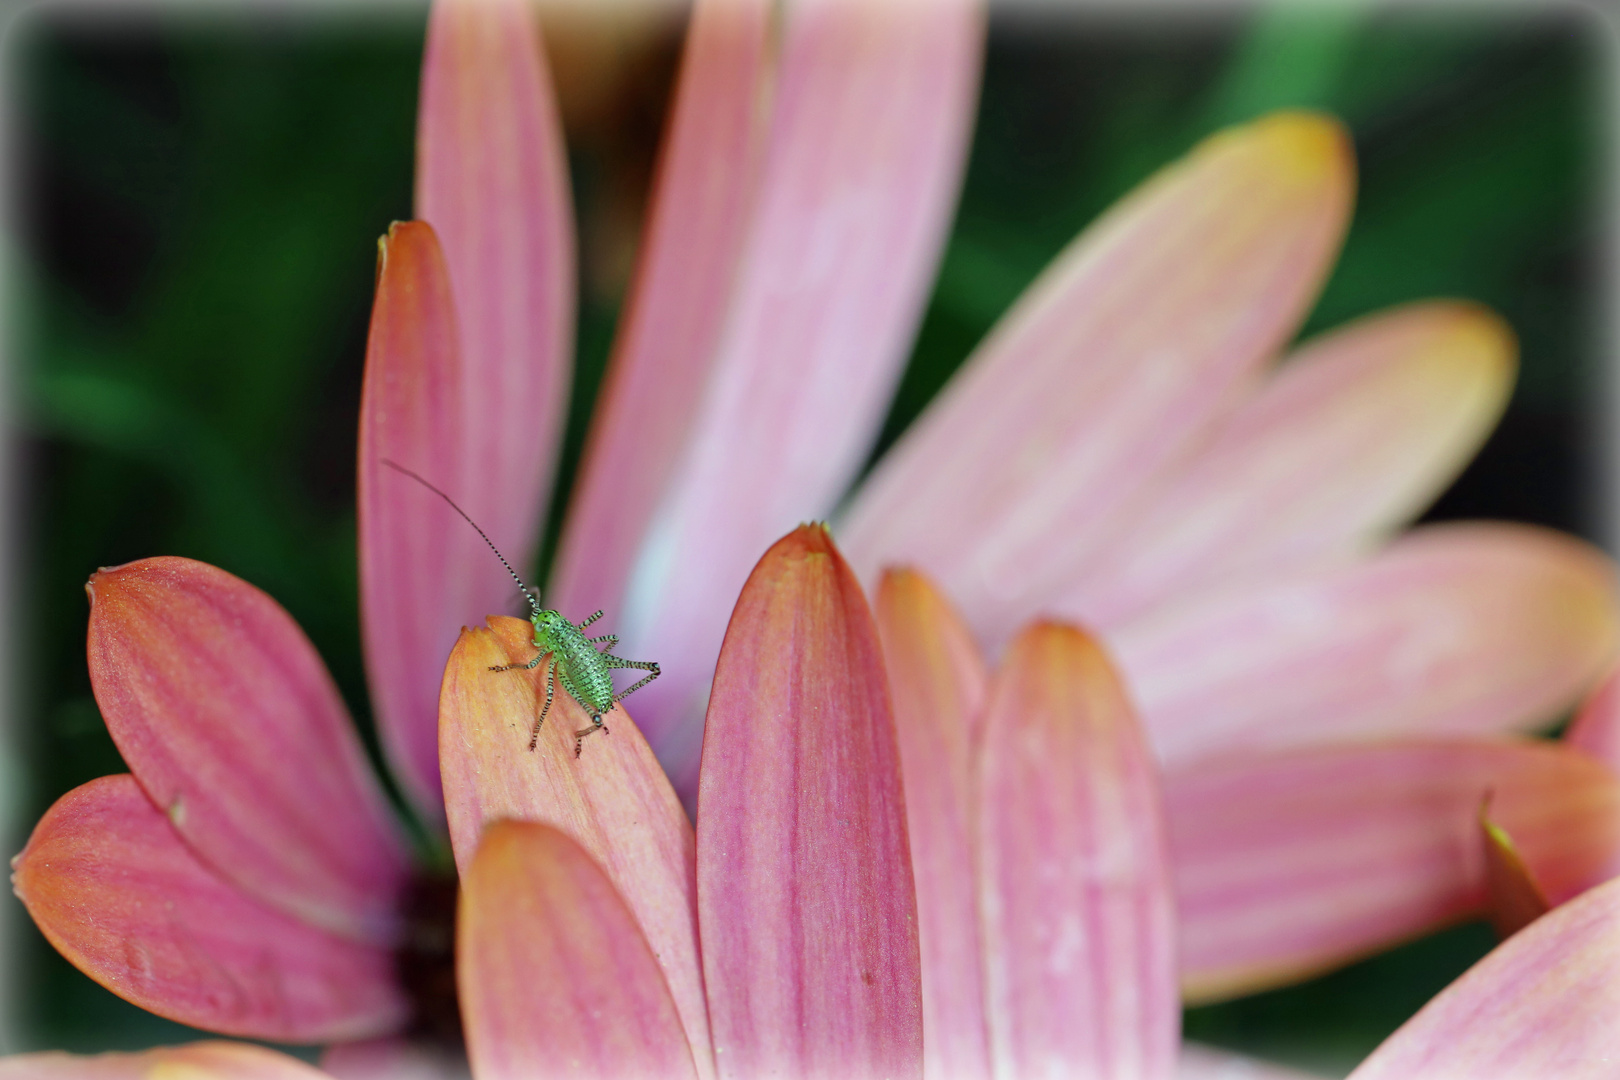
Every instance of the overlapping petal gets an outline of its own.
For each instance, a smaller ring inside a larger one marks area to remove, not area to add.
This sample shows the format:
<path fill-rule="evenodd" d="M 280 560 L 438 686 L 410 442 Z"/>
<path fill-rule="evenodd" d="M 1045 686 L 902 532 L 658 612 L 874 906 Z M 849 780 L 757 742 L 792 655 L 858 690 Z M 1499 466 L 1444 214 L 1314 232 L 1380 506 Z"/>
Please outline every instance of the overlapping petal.
<path fill-rule="evenodd" d="M 700 1076 L 713 1076 L 708 1023 L 697 943 L 693 832 L 684 811 L 638 729 L 619 707 L 604 717 L 609 733 L 591 736 L 576 759 L 574 732 L 592 726 L 586 713 L 559 685 L 533 753 L 526 750 L 543 701 L 549 660 L 531 671 L 490 672 L 490 667 L 533 658 L 531 623 L 507 617 L 492 617 L 488 629 L 464 630 L 445 670 L 441 704 L 441 758 L 451 843 L 463 875 L 468 874 L 481 837 L 492 822 L 503 819 L 547 823 L 570 837 L 601 865 L 633 914 L 655 953 L 692 1045 Z"/>
<path fill-rule="evenodd" d="M 775 71 L 771 47 L 773 16 L 769 0 L 697 0 L 692 9 L 678 84 L 637 270 L 591 428 L 552 578 L 552 600 L 566 613 L 620 612 L 631 564 L 684 445 L 688 443 L 736 283 L 737 264 L 753 206 L 758 165 L 767 130 L 764 120 Z"/>
<path fill-rule="evenodd" d="M 1613 769 L 1620 770 L 1620 668 L 1616 668 L 1600 683 L 1583 704 L 1564 736 L 1566 742 L 1582 749 L 1610 765 Z"/>
<path fill-rule="evenodd" d="M 529 1080 L 537 1076 L 672 1078 L 697 1076 L 683 1026 L 649 942 L 608 878 L 587 853 L 564 833 L 541 823 L 496 822 L 485 833 L 465 875 L 457 929 L 457 963 L 470 1061 L 480 1080 Z"/>
<path fill-rule="evenodd" d="M 227 1034 L 289 1042 L 322 1042 L 365 1037 L 397 1029 L 407 1014 L 388 951 L 335 936 L 256 901 L 202 863 L 129 775 L 94 780 L 62 797 L 40 821 L 13 867 L 14 889 L 52 945 L 79 968 L 113 992 L 159 1015 Z"/>
<path fill-rule="evenodd" d="M 1403 536 L 1374 558 L 1350 566 L 1211 594 L 1127 626 L 1110 636 L 1161 759 L 1173 767 L 1207 754 L 1377 735 L 1491 733 L 1548 724 L 1600 674 L 1620 640 L 1613 565 L 1600 551 L 1561 533 L 1504 523 L 1465 523 L 1424 528 Z"/>
<path fill-rule="evenodd" d="M 423 58 L 417 139 L 416 215 L 434 229 L 441 243 L 458 319 L 461 405 L 464 409 L 462 472 L 440 472 L 439 479 L 511 559 L 527 560 L 536 545 L 567 406 L 573 342 L 575 257 L 567 165 L 557 110 L 533 7 L 522 0 L 440 0 L 432 6 Z M 451 612 L 452 625 L 505 609 L 512 590 L 500 567 L 485 557 L 470 566 L 463 605 Z M 430 712 L 437 695 L 428 694 L 419 705 Z"/>
<path fill-rule="evenodd" d="M 761 558 L 738 599 L 717 668 L 706 723 L 697 826 L 698 910 L 717 1064 L 722 1076 L 921 1077 L 923 1038 L 917 926 L 898 749 L 877 633 L 859 586 L 823 526 L 803 526 L 779 541 Z"/>
<path fill-rule="evenodd" d="M 312 645 L 287 612 L 263 592 L 218 568 L 187 559 L 164 556 L 97 571 L 86 587 L 91 599 L 87 654 L 95 697 L 117 746 L 159 813 L 207 864 L 253 897 L 318 927 L 363 940 L 386 944 L 398 929 L 395 905 L 408 868 L 406 854 L 335 685 Z"/>
<path fill-rule="evenodd" d="M 1349 215 L 1352 181 L 1348 142 L 1336 122 L 1312 114 L 1280 114 L 1217 135 L 1128 197 L 1082 234 L 1030 289 L 869 479 L 850 509 L 844 538 L 864 581 L 888 561 L 912 562 L 942 583 L 982 636 L 1000 640 L 1074 576 L 1139 490 L 1177 462 L 1232 405 L 1235 392 L 1295 331 L 1337 251 Z"/>
<path fill-rule="evenodd" d="M 686 444 L 645 534 L 640 536 L 620 631 L 630 654 L 658 658 L 666 675 L 638 696 L 638 715 L 679 789 L 691 791 L 700 749 L 702 692 L 721 642 L 731 604 L 760 550 L 796 521 L 828 510 L 860 466 L 902 368 L 948 222 L 971 122 L 983 15 L 974 0 L 874 4 L 861 0 L 784 5 L 776 35 L 775 73 L 757 189 L 709 379 Z"/>
<path fill-rule="evenodd" d="M 1477 814 L 1488 792 L 1492 819 L 1508 832 L 1546 896 L 1557 904 L 1620 872 L 1620 783 L 1609 769 L 1581 752 L 1540 740 L 1473 740 L 1377 743 L 1233 757 L 1172 773 L 1164 785 L 1178 900 L 1183 993 L 1194 1001 L 1216 999 L 1282 984 L 1325 969 L 1485 909 L 1487 883 Z"/>
<path fill-rule="evenodd" d="M 208 1041 L 131 1053 L 109 1053 L 86 1057 L 59 1052 L 38 1053 L 0 1059 L 0 1080 L 329 1080 L 327 1074 L 291 1057 L 266 1048 L 247 1044 Z"/>
<path fill-rule="evenodd" d="M 380 244 L 377 287 L 370 328 L 359 425 L 357 513 L 362 634 L 370 690 L 380 738 L 395 774 L 421 810 L 435 818 L 442 813 L 437 757 L 436 707 L 439 672 L 453 642 L 473 574 L 485 574 L 492 558 L 462 520 L 433 493 L 382 464 L 389 459 L 442 485 L 456 483 L 464 464 L 462 389 L 455 311 L 442 252 L 432 227 L 420 222 L 395 223 Z"/>
<path fill-rule="evenodd" d="M 1360 552 L 1421 509 L 1466 463 L 1497 422 L 1513 382 L 1515 343 L 1499 317 L 1477 306 L 1452 302 L 1415 303 L 1357 321 L 1309 343 L 1264 382 L 1191 458 L 1082 569 L 1054 603 L 1054 609 L 1101 628 L 1114 626 L 1193 588 L 1273 577 Z"/>
<path fill-rule="evenodd" d="M 1620 882 L 1615 880 L 1554 911 L 1508 940 L 1419 1011 L 1352 1074 L 1352 1080 L 1493 1080 L 1522 1077 L 1556 1077 L 1560 1080 L 1595 1080 L 1612 1077 L 1620 1054 L 1620 979 Z"/>
<path fill-rule="evenodd" d="M 991 683 L 981 751 L 977 849 L 985 955 L 985 998 L 995 1076 L 1169 1077 L 1174 1071 L 1180 1020 L 1169 868 L 1154 764 L 1125 693 L 1099 645 L 1075 628 L 1039 622 L 1013 640 Z"/>
<path fill-rule="evenodd" d="M 891 688 L 905 790 L 909 845 L 917 895 L 919 938 L 922 959 L 925 1073 L 928 1078 L 988 1076 L 989 1062 L 983 998 L 983 972 L 974 853 L 976 771 L 981 742 L 979 730 L 988 677 L 983 658 L 961 618 L 931 583 L 915 571 L 895 570 L 884 575 L 874 607 Z"/>
<path fill-rule="evenodd" d="M 1276 1064 L 1191 1043 L 1183 1043 L 1175 1074 L 1177 1080 L 1319 1080 L 1314 1075 Z"/>

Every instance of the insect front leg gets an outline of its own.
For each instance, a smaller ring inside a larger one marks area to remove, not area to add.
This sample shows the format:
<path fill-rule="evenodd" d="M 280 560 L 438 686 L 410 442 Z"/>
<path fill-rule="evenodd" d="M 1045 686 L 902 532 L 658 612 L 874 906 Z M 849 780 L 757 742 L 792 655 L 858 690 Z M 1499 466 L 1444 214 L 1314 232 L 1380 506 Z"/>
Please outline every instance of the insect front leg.
<path fill-rule="evenodd" d="M 495 672 L 502 672 L 521 668 L 525 670 L 531 670 L 538 666 L 549 653 L 541 652 L 532 660 L 524 664 L 515 663 L 490 667 L 488 670 Z"/>
<path fill-rule="evenodd" d="M 605 653 L 611 653 L 613 648 L 618 644 L 619 640 L 618 636 L 613 634 L 610 634 L 587 639 L 588 643 L 595 644 L 606 643 L 606 646 L 599 651 Z"/>
<path fill-rule="evenodd" d="M 588 627 L 601 618 L 604 614 L 603 610 L 597 610 L 585 620 L 576 626 L 582 630 Z"/>
<path fill-rule="evenodd" d="M 536 749 L 538 737 L 542 726 L 551 706 L 555 692 L 556 680 L 554 667 L 548 669 L 546 680 L 546 692 L 544 704 L 537 719 L 534 723 L 528 748 L 531 752 Z M 578 752 L 576 747 L 576 757 Z"/>
<path fill-rule="evenodd" d="M 629 660 L 603 653 L 603 659 L 609 668 L 644 670 L 650 672 L 646 677 L 614 696 L 612 700 L 616 703 L 653 681 L 661 674 L 660 666 L 655 662 Z"/>

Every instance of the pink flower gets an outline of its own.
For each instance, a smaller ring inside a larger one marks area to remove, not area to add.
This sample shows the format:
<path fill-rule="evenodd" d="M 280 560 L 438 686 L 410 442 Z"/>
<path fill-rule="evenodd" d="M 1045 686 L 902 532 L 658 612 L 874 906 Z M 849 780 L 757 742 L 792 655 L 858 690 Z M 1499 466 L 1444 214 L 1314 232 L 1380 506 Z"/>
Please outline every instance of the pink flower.
<path fill-rule="evenodd" d="M 196 1042 L 184 1046 L 153 1049 L 138 1053 L 110 1053 L 85 1057 L 56 1052 L 35 1053 L 0 1059 L 0 1080 L 158 1080 L 162 1078 L 207 1078 L 211 1080 L 329 1080 L 327 1074 L 283 1054 L 258 1046 L 221 1042 Z"/>

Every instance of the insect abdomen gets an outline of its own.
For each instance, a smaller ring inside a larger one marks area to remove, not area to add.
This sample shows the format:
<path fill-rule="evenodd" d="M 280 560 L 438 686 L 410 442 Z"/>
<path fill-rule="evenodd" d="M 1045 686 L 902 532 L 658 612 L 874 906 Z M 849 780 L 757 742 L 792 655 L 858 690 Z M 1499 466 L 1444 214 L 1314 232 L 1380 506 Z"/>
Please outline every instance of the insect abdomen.
<path fill-rule="evenodd" d="M 559 628 L 550 644 L 557 661 L 557 674 L 566 691 L 583 706 L 599 715 L 608 712 L 613 706 L 614 690 L 610 670 L 597 650 L 578 629 L 570 626 L 565 629 Z"/>

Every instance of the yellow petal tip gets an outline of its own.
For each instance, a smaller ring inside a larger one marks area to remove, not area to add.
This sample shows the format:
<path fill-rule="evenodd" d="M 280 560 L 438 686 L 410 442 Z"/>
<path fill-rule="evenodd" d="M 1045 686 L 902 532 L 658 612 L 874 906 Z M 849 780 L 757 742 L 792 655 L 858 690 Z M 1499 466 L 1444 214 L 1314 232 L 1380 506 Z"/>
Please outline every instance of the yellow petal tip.
<path fill-rule="evenodd" d="M 1275 176 L 1298 186 L 1315 186 L 1338 179 L 1348 179 L 1353 171 L 1351 143 L 1347 131 L 1337 119 L 1326 114 L 1304 111 L 1283 111 L 1266 115 L 1249 123 L 1224 130 L 1211 137 L 1204 146 L 1211 151 L 1221 150 L 1251 154 L 1265 163 Z"/>

